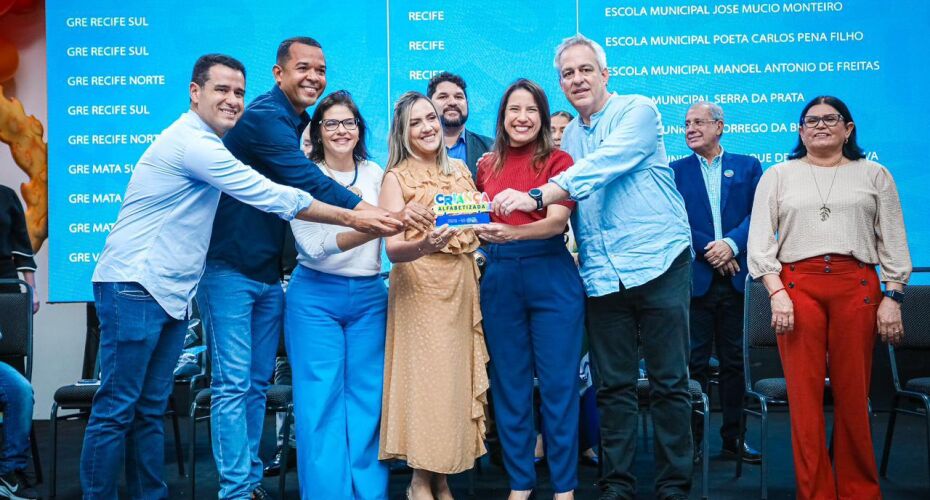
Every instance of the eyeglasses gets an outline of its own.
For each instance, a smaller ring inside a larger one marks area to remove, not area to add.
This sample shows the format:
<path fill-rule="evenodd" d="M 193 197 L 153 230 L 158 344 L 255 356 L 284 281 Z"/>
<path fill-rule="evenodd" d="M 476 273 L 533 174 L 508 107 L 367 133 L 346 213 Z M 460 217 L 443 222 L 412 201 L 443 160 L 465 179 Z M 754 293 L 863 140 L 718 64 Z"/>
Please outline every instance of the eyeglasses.
<path fill-rule="evenodd" d="M 355 118 L 349 118 L 351 119 L 339 120 L 333 119 L 321 120 L 320 123 L 326 131 L 336 131 L 340 124 L 347 130 L 353 130 L 357 129 L 358 124 L 358 120 Z"/>
<path fill-rule="evenodd" d="M 839 114 L 828 114 L 822 116 L 808 115 L 802 118 L 802 122 L 805 127 L 810 128 L 816 128 L 821 122 L 828 127 L 834 127 L 843 120 L 843 116 Z"/>
<path fill-rule="evenodd" d="M 694 120 L 686 120 L 684 123 L 686 129 L 693 125 L 693 126 L 697 127 L 701 127 L 715 123 L 719 121 L 713 119 L 709 120 L 701 119 L 696 119 Z"/>

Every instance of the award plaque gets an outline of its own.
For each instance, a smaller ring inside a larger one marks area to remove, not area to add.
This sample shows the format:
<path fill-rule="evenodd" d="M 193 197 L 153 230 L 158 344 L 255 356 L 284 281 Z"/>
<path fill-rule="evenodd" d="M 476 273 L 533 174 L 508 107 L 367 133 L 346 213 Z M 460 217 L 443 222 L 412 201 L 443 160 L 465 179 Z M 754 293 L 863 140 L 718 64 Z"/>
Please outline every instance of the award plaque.
<path fill-rule="evenodd" d="M 436 215 L 435 223 L 437 227 L 447 224 L 451 227 L 465 228 L 477 225 L 490 223 L 491 200 L 486 193 L 473 191 L 446 194 L 441 192 L 435 196 L 433 210 Z"/>

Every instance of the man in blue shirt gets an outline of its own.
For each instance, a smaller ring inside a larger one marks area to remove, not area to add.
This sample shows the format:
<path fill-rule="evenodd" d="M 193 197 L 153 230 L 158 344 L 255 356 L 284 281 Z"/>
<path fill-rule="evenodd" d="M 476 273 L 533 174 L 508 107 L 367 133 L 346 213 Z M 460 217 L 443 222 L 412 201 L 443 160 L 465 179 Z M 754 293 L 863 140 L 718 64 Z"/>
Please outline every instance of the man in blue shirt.
<path fill-rule="evenodd" d="M 692 265 L 693 281 L 690 314 L 691 351 L 690 360 L 690 375 L 707 390 L 710 368 L 709 364 L 714 345 L 720 363 L 719 384 L 723 421 L 720 431 L 723 439 L 722 455 L 730 457 L 738 456 L 738 442 L 744 391 L 742 345 L 743 299 L 746 275 L 746 245 L 754 192 L 763 172 L 759 160 L 753 157 L 724 152 L 720 142 L 724 127 L 723 111 L 716 103 L 700 102 L 692 105 L 686 115 L 685 124 L 687 145 L 695 154 L 674 162 L 669 166 L 674 170 L 676 184 L 685 201 L 697 256 Z M 695 419 L 692 428 L 695 445 L 695 462 L 702 458 L 699 451 L 703 428 Z M 744 443 L 743 460 L 749 463 L 759 463 L 762 459 L 759 453 Z"/>
<path fill-rule="evenodd" d="M 450 157 L 462 160 L 468 167 L 474 179 L 477 171 L 477 161 L 492 147 L 493 139 L 470 131 L 465 128 L 469 113 L 468 101 L 465 82 L 462 77 L 448 72 L 442 72 L 433 76 L 429 81 L 426 94 L 434 103 L 441 114 L 440 119 L 443 129 L 444 142 Z"/>
<path fill-rule="evenodd" d="M 494 198 L 494 209 L 506 215 L 517 209 L 528 212 L 570 197 L 578 202 L 572 223 L 579 246 L 581 272 L 588 296 L 588 332 L 592 359 L 597 373 L 603 455 L 601 485 L 602 499 L 632 499 L 636 492 L 632 468 L 638 420 L 637 384 L 640 347 L 644 356 L 651 388 L 651 414 L 655 426 L 656 494 L 659 499 L 686 499 L 691 486 L 692 452 L 688 363 L 691 239 L 684 202 L 678 192 L 666 156 L 659 113 L 651 99 L 637 95 L 620 95 L 607 93 L 608 72 L 605 52 L 598 44 L 580 34 L 565 40 L 556 50 L 555 62 L 563 92 L 579 114 L 565 129 L 561 147 L 575 159 L 574 166 L 528 194 L 508 189 Z"/>
<path fill-rule="evenodd" d="M 191 109 L 161 133 L 140 158 L 131 178 L 116 223 L 108 236 L 93 276 L 95 301 L 101 330 L 99 355 L 101 382 L 93 403 L 81 455 L 81 485 L 85 499 L 117 499 L 117 485 L 125 456 L 126 485 L 132 498 L 167 498 L 167 488 L 163 478 L 164 456 L 163 416 L 173 383 L 173 371 L 182 348 L 192 299 L 202 273 L 214 216 L 221 191 L 248 205 L 286 220 L 296 217 L 307 220 L 329 221 L 380 234 L 396 233 L 403 225 L 379 211 L 359 212 L 336 208 L 314 200 L 305 191 L 275 184 L 233 157 L 220 140 L 241 116 L 244 104 L 245 70 L 238 60 L 216 53 L 199 58 L 194 67 L 190 91 Z"/>
<path fill-rule="evenodd" d="M 222 196 L 218 207 L 204 273 L 197 299 L 212 360 L 211 434 L 213 451 L 219 474 L 220 499 L 266 498 L 268 494 L 261 486 L 262 463 L 258 455 L 267 391 L 273 373 L 275 357 L 282 328 L 284 296 L 281 284 L 280 261 L 287 223 L 244 204 L 229 196 Z M 319 43 L 310 37 L 294 37 L 279 44 L 273 72 L 276 84 L 249 104 L 238 123 L 224 138 L 224 143 L 236 157 L 273 181 L 305 190 L 321 201 L 341 207 L 369 210 L 374 208 L 324 174 L 301 152 L 301 134 L 311 120 L 306 109 L 317 101 L 326 87 L 326 63 Z"/>

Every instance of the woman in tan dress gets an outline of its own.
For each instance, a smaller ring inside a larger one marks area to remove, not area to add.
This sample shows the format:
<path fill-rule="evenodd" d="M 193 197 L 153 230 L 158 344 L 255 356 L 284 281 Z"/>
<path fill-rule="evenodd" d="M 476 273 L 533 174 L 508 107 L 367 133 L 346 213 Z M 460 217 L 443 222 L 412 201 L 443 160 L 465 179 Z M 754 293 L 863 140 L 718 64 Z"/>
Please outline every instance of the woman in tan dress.
<path fill-rule="evenodd" d="M 452 499 L 445 476 L 472 468 L 476 459 L 484 454 L 486 393 L 488 386 L 486 364 L 489 360 L 483 335 L 478 297 L 478 271 L 472 254 L 480 244 L 473 230 L 441 226 L 427 233 L 411 228 L 387 239 L 386 252 L 394 264 L 390 278 L 380 449 L 380 459 L 404 459 L 414 472 L 407 494 L 410 499 Z M 467 168 L 461 161 L 449 159 L 443 143 L 438 113 L 430 100 L 420 93 L 408 92 L 396 102 L 390 135 L 389 158 L 381 192 L 380 206 L 388 210 L 401 210 L 411 200 L 431 208 L 437 195 L 477 191 Z"/>

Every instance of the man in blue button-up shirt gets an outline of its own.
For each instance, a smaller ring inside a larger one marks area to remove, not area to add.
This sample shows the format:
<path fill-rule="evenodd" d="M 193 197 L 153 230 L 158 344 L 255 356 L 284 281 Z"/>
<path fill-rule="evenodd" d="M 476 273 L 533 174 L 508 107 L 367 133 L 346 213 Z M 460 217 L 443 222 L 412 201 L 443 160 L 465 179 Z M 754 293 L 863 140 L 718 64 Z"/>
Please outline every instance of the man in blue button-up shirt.
<path fill-rule="evenodd" d="M 211 429 L 213 450 L 219 476 L 221 499 L 248 499 L 259 488 L 263 469 L 258 453 L 264 415 L 266 392 L 269 387 L 282 328 L 284 302 L 280 261 L 287 223 L 224 195 L 219 202 L 203 278 L 197 296 L 212 361 Z M 370 210 L 374 208 L 327 176 L 301 152 L 301 134 L 311 120 L 306 109 L 317 101 L 326 87 L 326 63 L 320 43 L 309 37 L 294 37 L 279 44 L 273 72 L 277 84 L 249 104 L 239 122 L 224 138 L 224 143 L 235 156 L 275 182 L 303 189 L 319 200 L 344 208 Z"/>
<path fill-rule="evenodd" d="M 396 232 L 401 225 L 377 212 L 355 212 L 326 205 L 299 189 L 275 184 L 232 156 L 220 139 L 242 115 L 246 73 L 241 63 L 231 57 L 214 54 L 201 57 L 195 64 L 190 89 L 191 108 L 160 134 L 137 162 L 115 225 L 108 236 L 93 276 L 95 301 L 100 325 L 100 386 L 94 398 L 81 457 L 81 485 L 85 499 L 115 499 L 124 456 L 128 491 L 132 498 L 167 498 L 167 488 L 163 479 L 164 457 L 163 415 L 173 383 L 173 370 L 182 349 L 190 303 L 202 274 L 214 216 L 221 192 L 284 221 L 294 218 L 345 225 L 380 234 Z"/>
<path fill-rule="evenodd" d="M 606 56 L 599 45 L 580 34 L 565 40 L 557 49 L 555 61 L 563 91 L 580 115 L 565 128 L 561 147 L 575 158 L 574 166 L 531 192 L 504 191 L 494 199 L 495 210 L 505 214 L 515 210 L 530 211 L 570 197 L 578 201 L 572 223 L 579 246 L 581 272 L 588 294 L 588 334 L 597 378 L 603 452 L 602 498 L 625 499 L 635 497 L 635 479 L 632 473 L 638 414 L 636 387 L 640 346 L 645 359 L 651 388 L 651 410 L 656 432 L 657 494 L 658 499 L 687 498 L 692 472 L 691 407 L 687 364 L 688 358 L 691 240 L 685 208 L 666 158 L 660 116 L 653 102 L 644 96 L 609 94 L 606 87 L 608 76 Z"/>
<path fill-rule="evenodd" d="M 692 265 L 693 279 L 690 319 L 691 350 L 690 375 L 706 389 L 710 370 L 710 358 L 715 344 L 720 365 L 719 378 L 720 399 L 723 410 L 723 423 L 720 430 L 723 441 L 723 456 L 738 456 L 738 441 L 744 392 L 742 345 L 743 295 L 746 273 L 746 246 L 754 193 L 762 174 L 760 161 L 754 157 L 725 152 L 719 143 L 724 129 L 723 110 L 715 103 L 697 102 L 688 109 L 685 122 L 687 144 L 695 153 L 672 163 L 676 184 L 685 201 L 697 256 Z M 750 463 L 760 463 L 760 454 L 744 443 L 743 460 Z M 693 424 L 696 458 L 700 458 L 702 426 Z"/>

